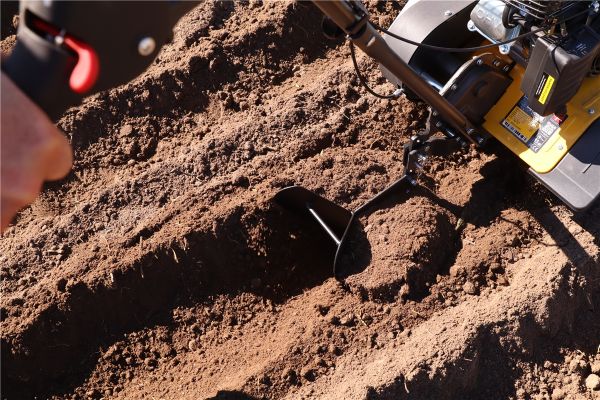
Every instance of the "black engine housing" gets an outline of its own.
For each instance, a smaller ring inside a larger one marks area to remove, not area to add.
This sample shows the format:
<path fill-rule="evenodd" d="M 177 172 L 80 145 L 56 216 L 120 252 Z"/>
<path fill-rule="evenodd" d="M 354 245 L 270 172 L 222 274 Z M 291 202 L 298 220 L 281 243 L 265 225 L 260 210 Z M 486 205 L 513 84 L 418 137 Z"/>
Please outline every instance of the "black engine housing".
<path fill-rule="evenodd" d="M 545 116 L 553 113 L 562 112 L 565 105 L 577 92 L 584 79 L 590 72 L 598 54 L 600 54 L 600 34 L 590 27 L 583 25 L 564 39 L 556 39 L 550 36 L 541 37 L 536 40 L 533 52 L 529 60 L 525 74 L 521 84 L 521 89 L 528 99 L 530 107 L 537 113 Z"/>

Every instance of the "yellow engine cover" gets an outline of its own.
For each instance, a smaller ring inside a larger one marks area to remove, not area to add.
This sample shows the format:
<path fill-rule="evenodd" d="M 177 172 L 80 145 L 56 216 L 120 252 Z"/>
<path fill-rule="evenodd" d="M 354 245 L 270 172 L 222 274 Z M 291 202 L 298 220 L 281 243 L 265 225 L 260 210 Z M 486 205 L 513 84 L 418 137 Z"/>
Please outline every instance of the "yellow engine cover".
<path fill-rule="evenodd" d="M 502 97 L 485 117 L 484 129 L 515 153 L 535 171 L 539 173 L 547 173 L 553 169 L 579 138 L 596 119 L 600 118 L 600 76 L 586 78 L 578 92 L 567 105 L 567 111 L 566 116 L 549 116 L 545 118 L 539 116 L 525 106 L 526 101 L 519 87 L 525 70 L 517 64 L 511 72 L 512 83 Z"/>

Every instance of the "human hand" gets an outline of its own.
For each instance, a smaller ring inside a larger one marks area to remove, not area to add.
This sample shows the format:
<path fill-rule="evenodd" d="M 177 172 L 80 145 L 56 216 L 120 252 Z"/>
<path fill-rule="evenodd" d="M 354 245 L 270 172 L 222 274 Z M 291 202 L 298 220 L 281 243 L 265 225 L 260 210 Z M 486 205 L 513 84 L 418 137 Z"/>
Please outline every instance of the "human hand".
<path fill-rule="evenodd" d="M 19 210 L 34 201 L 40 192 L 44 181 L 62 179 L 69 171 L 72 164 L 72 150 L 66 138 L 49 119 L 42 110 L 29 99 L 6 75 L 1 73 L 1 96 L 0 150 L 0 203 L 1 213 L 0 232 L 4 231 Z"/>

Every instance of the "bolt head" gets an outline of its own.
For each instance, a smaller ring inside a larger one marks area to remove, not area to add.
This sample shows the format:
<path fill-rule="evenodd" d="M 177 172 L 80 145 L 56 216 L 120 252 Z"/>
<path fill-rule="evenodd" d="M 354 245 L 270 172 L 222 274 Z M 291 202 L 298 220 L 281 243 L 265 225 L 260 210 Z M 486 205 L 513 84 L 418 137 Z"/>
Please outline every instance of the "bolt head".
<path fill-rule="evenodd" d="M 454 13 L 450 10 L 446 10 L 444 13 L 445 16 L 449 17 L 453 15 Z"/>
<path fill-rule="evenodd" d="M 152 54 L 156 48 L 156 44 L 155 40 L 151 37 L 144 37 L 139 41 L 138 46 L 138 53 L 143 56 L 148 56 Z"/>
<path fill-rule="evenodd" d="M 588 114 L 590 115 L 594 115 L 596 111 L 595 110 L 594 108 L 590 108 L 589 110 L 588 108 Z"/>

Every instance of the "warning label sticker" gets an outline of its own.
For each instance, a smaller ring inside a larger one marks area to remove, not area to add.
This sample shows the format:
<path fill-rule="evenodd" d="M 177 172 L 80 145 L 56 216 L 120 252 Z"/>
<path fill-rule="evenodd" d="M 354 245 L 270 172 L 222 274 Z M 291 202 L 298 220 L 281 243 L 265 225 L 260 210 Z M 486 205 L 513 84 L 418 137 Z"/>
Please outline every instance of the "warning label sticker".
<path fill-rule="evenodd" d="M 558 116 L 554 114 L 544 117 L 536 113 L 528 106 L 528 102 L 526 97 L 522 97 L 519 101 L 502 121 L 502 126 L 508 130 L 531 150 L 537 153 L 552 136 L 560 131 L 560 126 L 568 116 Z"/>
<path fill-rule="evenodd" d="M 553 77 L 545 73 L 544 73 L 538 87 L 538 91 L 536 92 L 536 96 L 541 104 L 545 104 L 549 94 L 551 90 L 555 80 Z"/>
<path fill-rule="evenodd" d="M 520 107 L 516 106 L 511 111 L 502 123 L 503 125 L 523 142 L 525 143 L 536 133 L 539 128 L 539 124 L 538 121 Z"/>

